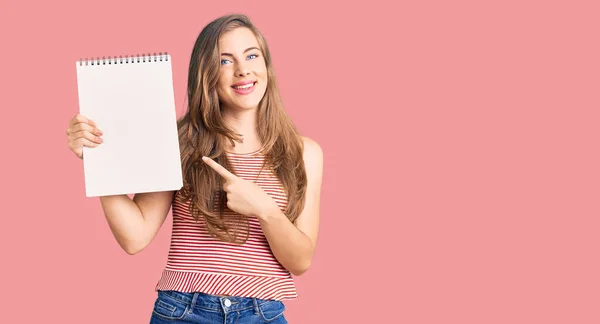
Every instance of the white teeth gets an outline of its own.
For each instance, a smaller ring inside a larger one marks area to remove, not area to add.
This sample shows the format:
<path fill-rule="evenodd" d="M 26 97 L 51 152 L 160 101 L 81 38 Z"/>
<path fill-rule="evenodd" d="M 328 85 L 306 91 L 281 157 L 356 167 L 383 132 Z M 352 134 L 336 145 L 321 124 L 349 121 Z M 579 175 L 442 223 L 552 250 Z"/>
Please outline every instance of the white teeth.
<path fill-rule="evenodd" d="M 253 86 L 254 84 L 255 83 L 251 83 L 241 86 L 234 86 L 235 89 L 247 89 Z"/>

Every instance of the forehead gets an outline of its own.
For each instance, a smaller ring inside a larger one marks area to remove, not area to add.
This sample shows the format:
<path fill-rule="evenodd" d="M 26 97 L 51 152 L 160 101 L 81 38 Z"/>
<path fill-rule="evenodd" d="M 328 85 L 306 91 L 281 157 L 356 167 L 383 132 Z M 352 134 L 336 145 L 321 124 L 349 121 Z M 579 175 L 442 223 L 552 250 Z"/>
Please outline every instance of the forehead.
<path fill-rule="evenodd" d="M 257 38 L 251 30 L 245 27 L 239 27 L 227 32 L 222 34 L 219 40 L 219 48 L 221 52 L 233 53 L 236 52 L 242 52 L 246 49 L 250 47 L 256 47 L 260 48 Z"/>

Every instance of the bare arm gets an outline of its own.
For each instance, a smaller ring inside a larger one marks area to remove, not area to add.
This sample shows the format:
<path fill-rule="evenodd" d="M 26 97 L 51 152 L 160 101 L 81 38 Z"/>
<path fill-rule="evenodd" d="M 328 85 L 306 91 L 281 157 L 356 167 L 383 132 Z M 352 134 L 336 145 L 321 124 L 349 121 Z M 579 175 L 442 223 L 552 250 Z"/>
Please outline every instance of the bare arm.
<path fill-rule="evenodd" d="M 301 275 L 309 268 L 316 245 L 320 214 L 320 198 L 323 168 L 323 155 L 320 146 L 310 139 L 304 138 L 304 158 L 307 175 L 307 190 L 304 209 L 297 219 L 295 225 L 283 214 L 274 199 L 267 194 L 256 184 L 238 177 L 208 157 L 202 157 L 205 162 L 224 178 L 223 189 L 227 194 L 227 205 L 230 209 L 243 215 L 254 216 L 258 218 L 273 253 L 277 260 L 294 275 Z"/>
<path fill-rule="evenodd" d="M 174 191 L 167 191 L 165 192 L 137 193 L 132 200 L 126 195 L 117 195 L 100 197 L 102 207 L 110 228 L 114 236 L 118 243 L 127 253 L 132 255 L 141 252 L 153 239 L 164 222 L 170 209 Z"/>
<path fill-rule="evenodd" d="M 301 275 L 310 267 L 317 242 L 320 213 L 320 201 L 323 167 L 323 154 L 319 144 L 305 137 L 305 147 L 304 158 L 307 175 L 307 185 L 305 206 L 302 212 L 296 220 L 296 225 L 292 224 L 286 216 L 277 208 L 271 209 L 258 217 L 264 233 L 277 260 L 294 275 Z"/>

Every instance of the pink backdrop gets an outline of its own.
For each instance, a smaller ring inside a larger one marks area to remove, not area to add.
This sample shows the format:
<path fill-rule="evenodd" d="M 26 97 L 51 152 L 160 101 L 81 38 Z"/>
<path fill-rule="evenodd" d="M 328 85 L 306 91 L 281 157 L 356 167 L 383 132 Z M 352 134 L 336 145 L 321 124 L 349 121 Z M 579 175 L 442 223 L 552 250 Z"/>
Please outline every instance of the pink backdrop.
<path fill-rule="evenodd" d="M 133 257 L 120 250 L 107 225 L 97 198 L 85 199 L 82 162 L 68 150 L 65 132 L 68 120 L 78 111 L 75 60 L 84 57 L 167 51 L 173 56 L 174 83 L 178 115 L 183 114 L 189 57 L 195 39 L 205 23 L 227 12 L 246 12 L 267 37 L 287 109 L 302 132 L 320 143 L 326 155 L 319 247 L 311 270 L 297 280 L 300 299 L 287 302 L 289 323 L 600 323 L 599 208 L 599 36 L 598 6 L 595 1 L 461 1 L 362 2 L 358 5 L 320 1 L 284 5 L 254 1 L 104 1 L 3 1 L 0 12 L 2 52 L 0 59 L 1 97 L 2 196 L 3 218 L 1 230 L 3 294 L 2 323 L 148 323 L 155 297 L 154 286 L 166 262 L 171 224 L 170 217 L 148 249 Z"/>

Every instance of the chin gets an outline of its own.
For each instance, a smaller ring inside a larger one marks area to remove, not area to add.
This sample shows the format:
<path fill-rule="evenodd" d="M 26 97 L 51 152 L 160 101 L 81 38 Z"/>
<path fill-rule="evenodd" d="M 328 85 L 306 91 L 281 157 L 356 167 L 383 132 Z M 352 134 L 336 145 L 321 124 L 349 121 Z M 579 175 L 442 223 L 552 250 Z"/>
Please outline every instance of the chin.
<path fill-rule="evenodd" d="M 243 104 L 237 105 L 235 106 L 242 110 L 250 110 L 257 109 L 259 105 L 259 103 L 254 103 L 256 104 Z"/>
<path fill-rule="evenodd" d="M 257 109 L 260 104 L 260 100 L 255 99 L 253 100 L 249 98 L 246 100 L 237 100 L 232 102 L 232 106 L 242 110 L 248 110 Z"/>

